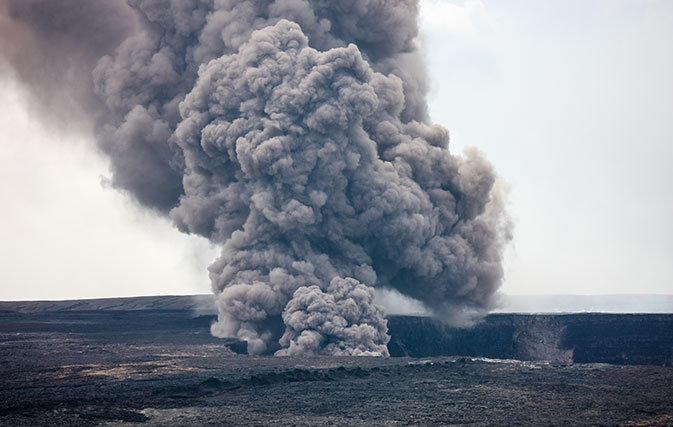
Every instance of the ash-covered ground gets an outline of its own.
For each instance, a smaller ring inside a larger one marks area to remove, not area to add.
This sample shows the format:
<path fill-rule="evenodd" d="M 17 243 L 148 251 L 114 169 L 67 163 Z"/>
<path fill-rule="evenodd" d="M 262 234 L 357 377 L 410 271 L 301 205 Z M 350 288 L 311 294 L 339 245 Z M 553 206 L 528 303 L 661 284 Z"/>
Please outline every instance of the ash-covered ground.
<path fill-rule="evenodd" d="M 80 303 L 66 307 L 51 306 L 47 312 L 36 306 L 1 306 L 0 326 L 0 425 L 166 425 L 547 425 L 673 425 L 673 369 L 669 366 L 628 366 L 483 359 L 458 355 L 426 358 L 306 357 L 260 357 L 233 353 L 244 350 L 238 342 L 211 337 L 207 330 L 213 317 L 170 305 L 138 306 L 133 310 L 121 310 L 129 305 L 103 308 Z"/>

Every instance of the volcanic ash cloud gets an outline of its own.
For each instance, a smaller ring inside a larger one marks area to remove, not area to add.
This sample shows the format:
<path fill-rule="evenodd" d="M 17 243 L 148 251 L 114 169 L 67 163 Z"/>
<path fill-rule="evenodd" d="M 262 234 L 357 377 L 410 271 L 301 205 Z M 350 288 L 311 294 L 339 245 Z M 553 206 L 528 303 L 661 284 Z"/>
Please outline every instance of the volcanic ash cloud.
<path fill-rule="evenodd" d="M 130 193 L 144 206 L 170 216 L 180 231 L 202 235 L 222 246 L 222 255 L 209 268 L 220 317 L 211 330 L 217 336 L 236 336 L 248 341 L 250 353 L 358 355 L 387 355 L 387 327 L 382 309 L 373 303 L 374 287 L 388 287 L 419 301 L 448 323 L 463 324 L 491 309 L 502 279 L 501 252 L 510 235 L 492 166 L 472 150 L 461 157 L 449 154 L 447 130 L 427 123 L 424 76 L 414 42 L 416 4 L 398 1 L 381 2 L 265 1 L 233 2 L 136 0 L 131 3 L 140 21 L 114 51 L 102 57 L 91 71 L 94 91 L 104 105 L 104 114 L 96 113 L 98 145 L 112 157 L 113 185 Z"/>

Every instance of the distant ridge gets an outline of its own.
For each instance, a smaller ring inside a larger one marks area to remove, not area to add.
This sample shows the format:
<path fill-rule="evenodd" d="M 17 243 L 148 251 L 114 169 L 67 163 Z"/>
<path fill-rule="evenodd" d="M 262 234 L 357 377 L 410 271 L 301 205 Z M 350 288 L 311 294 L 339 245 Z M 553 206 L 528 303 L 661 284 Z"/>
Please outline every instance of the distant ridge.
<path fill-rule="evenodd" d="M 35 313 L 49 311 L 79 311 L 102 310 L 188 310 L 203 314 L 217 314 L 213 295 L 204 294 L 202 295 L 160 296 L 149 296 L 91 299 L 44 301 L 0 301 L 0 311 L 12 311 L 24 313 Z"/>
<path fill-rule="evenodd" d="M 673 313 L 673 295 L 661 294 L 614 294 L 610 295 L 504 295 L 502 302 L 502 307 L 493 311 L 497 313 L 587 313 L 591 312 L 610 313 Z"/>
<path fill-rule="evenodd" d="M 501 307 L 493 312 L 500 313 L 586 313 L 592 312 L 609 313 L 673 313 L 673 295 L 641 294 L 615 294 L 613 295 L 503 295 Z M 49 311 L 125 310 L 186 310 L 201 314 L 217 314 L 213 295 L 207 294 L 197 295 L 163 296 L 148 296 L 92 299 L 28 301 L 0 301 L 0 311 L 11 311 L 25 313 L 35 313 Z M 402 311 L 393 314 L 418 314 L 410 312 L 406 313 Z"/>

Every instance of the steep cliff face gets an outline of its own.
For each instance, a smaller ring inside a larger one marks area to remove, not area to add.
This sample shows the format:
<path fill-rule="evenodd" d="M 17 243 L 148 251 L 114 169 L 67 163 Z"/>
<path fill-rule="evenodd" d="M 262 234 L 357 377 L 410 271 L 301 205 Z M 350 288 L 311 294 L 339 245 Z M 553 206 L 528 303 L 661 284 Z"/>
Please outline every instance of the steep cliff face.
<path fill-rule="evenodd" d="M 391 356 L 407 356 L 418 357 L 448 355 L 457 355 L 526 360 L 546 360 L 558 363 L 593 363 L 670 365 L 673 360 L 673 314 L 574 314 L 552 315 L 492 314 L 474 328 L 464 329 L 450 328 L 433 318 L 408 316 L 390 316 L 388 324 L 392 340 L 388 345 Z"/>
<path fill-rule="evenodd" d="M 566 320 L 566 329 L 560 344 L 564 348 L 570 348 L 574 350 L 573 361 L 578 363 L 599 362 L 618 364 L 664 364 L 671 365 L 673 361 L 673 315 L 669 314 L 577 314 L 561 316 Z"/>
<path fill-rule="evenodd" d="M 545 360 L 557 363 L 602 363 L 640 365 L 673 365 L 673 314 L 614 314 L 592 313 L 558 314 L 515 314 L 499 313 L 489 315 L 480 323 L 469 329 L 452 328 L 431 317 L 409 316 L 388 316 L 388 326 L 391 339 L 387 347 L 391 356 L 429 357 L 434 356 L 472 356 L 502 359 Z M 69 301 L 0 302 L 0 334 L 49 333 L 93 334 L 112 341 L 152 342 L 161 344 L 194 343 L 226 345 L 238 353 L 246 353 L 247 343 L 234 338 L 220 339 L 210 335 L 209 327 L 216 320 L 211 296 L 163 296 Z"/>

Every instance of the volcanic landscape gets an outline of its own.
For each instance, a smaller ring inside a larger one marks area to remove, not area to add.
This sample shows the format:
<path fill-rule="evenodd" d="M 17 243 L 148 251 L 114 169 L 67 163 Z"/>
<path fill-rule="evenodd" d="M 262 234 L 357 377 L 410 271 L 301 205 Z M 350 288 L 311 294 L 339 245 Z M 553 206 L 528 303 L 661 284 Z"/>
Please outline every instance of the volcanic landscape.
<path fill-rule="evenodd" d="M 618 315 L 596 314 L 552 315 L 493 314 L 473 329 L 459 330 L 442 326 L 430 318 L 389 316 L 391 357 L 282 357 L 246 355 L 245 342 L 213 337 L 208 330 L 215 319 L 205 297 L 150 297 L 50 302 L 0 302 L 0 425 L 198 425 L 673 425 L 673 369 L 670 365 L 673 346 L 673 315 Z"/>
<path fill-rule="evenodd" d="M 86 149 L 110 162 L 101 180 L 147 214 L 170 223 L 180 232 L 204 238 L 221 253 L 208 267 L 211 297 L 154 297 L 48 302 L 0 302 L 0 425 L 350 425 L 673 425 L 673 314 L 495 314 L 505 274 L 503 262 L 518 216 L 509 212 L 508 181 L 478 148 L 455 149 L 446 128 L 433 122 L 427 95 L 438 96 L 423 63 L 428 54 L 418 19 L 422 4 L 414 0 L 129 0 L 125 1 L 0 0 L 0 77 L 18 84 L 32 119 L 51 133 L 89 141 Z M 488 72 L 506 101 L 494 105 L 456 96 L 452 102 L 480 119 L 466 127 L 495 129 L 493 147 L 524 165 L 533 159 L 538 168 L 524 179 L 545 185 L 525 218 L 548 217 L 545 200 L 563 200 L 550 219 L 554 233 L 536 232 L 546 239 L 534 249 L 564 269 L 592 264 L 581 287 L 622 261 L 594 248 L 594 232 L 567 241 L 590 248 L 591 257 L 576 265 L 564 259 L 562 234 L 574 224 L 572 205 L 584 206 L 578 187 L 594 187 L 574 169 L 591 158 L 590 176 L 606 173 L 607 191 L 596 191 L 596 200 L 618 193 L 614 208 L 582 209 L 581 224 L 590 228 L 591 216 L 600 213 L 599 228 L 624 205 L 622 194 L 642 192 L 623 184 L 597 163 L 587 143 L 570 162 L 554 164 L 558 146 L 571 153 L 565 141 L 585 134 L 614 143 L 606 134 L 568 129 L 540 88 L 565 86 L 551 75 L 530 79 L 532 67 L 522 68 L 526 86 L 541 94 L 526 101 L 518 84 L 500 87 L 500 78 Z M 85 236 L 81 249 L 97 256 L 90 265 L 55 243 L 78 240 L 36 232 L 34 241 L 18 232 L 1 253 L 14 254 L 27 244 L 26 258 L 2 257 L 1 269 L 17 266 L 19 280 L 3 272 L 0 282 L 18 292 L 35 284 L 66 295 L 128 295 L 117 286 L 124 282 L 142 295 L 145 284 L 165 285 L 164 280 L 111 280 L 110 271 L 132 271 L 99 249 L 125 254 L 133 245 L 121 239 L 118 247 L 94 236 L 109 226 L 86 193 L 77 193 L 60 222 L 56 203 L 34 204 L 33 194 L 50 192 L 9 172 L 9 207 L 22 192 L 31 208 L 2 223 L 15 230 L 63 229 L 72 222 L 72 236 Z M 436 317 L 388 316 L 374 298 L 386 290 L 421 305 Z M 572 118 L 601 122 L 583 109 L 595 87 L 592 76 L 590 90 L 571 90 Z M 527 112 L 543 108 L 552 119 L 541 133 L 529 125 L 538 120 Z M 143 270 L 164 257 L 157 251 L 136 249 Z M 542 170 L 569 177 L 561 192 L 547 184 Z M 534 141 L 517 146 L 506 142 L 522 139 L 510 117 L 522 122 Z M 70 167 L 61 163 L 48 175 L 38 154 L 39 175 L 50 181 Z M 653 235 L 667 236 L 658 198 L 656 212 Z M 626 143 L 651 137 L 641 131 L 653 126 L 638 122 L 634 139 L 625 127 Z M 48 265 L 84 273 L 79 281 L 50 271 Z M 657 274 L 649 272 L 621 278 L 638 286 Z M 546 48 L 559 63 L 573 56 L 551 44 Z M 604 90 L 609 111 L 623 104 L 612 100 L 620 90 Z M 627 245 L 628 263 L 638 264 L 639 246 Z M 647 175 L 657 176 L 650 152 L 637 145 L 646 156 Z M 24 282 L 23 269 L 39 271 L 45 279 Z M 79 177 L 52 198 L 75 194 Z M 453 11 L 441 20 L 441 28 L 463 20 Z M 11 157 L 9 162 L 29 171 L 31 161 Z M 104 292 L 94 290 L 100 276 L 110 280 Z M 79 226 L 93 217 L 98 221 L 94 232 Z M 638 227 L 615 226 L 609 237 L 632 228 L 647 235 Z M 669 273 L 667 252 L 656 253 Z M 641 65 L 619 49 L 617 58 Z M 634 159 L 615 165 L 620 175 Z M 165 260 L 169 274 L 183 269 Z M 526 39 L 545 39 L 536 31 L 525 34 Z M 33 140 L 9 133 L 23 145 Z M 451 38 L 445 38 L 447 49 L 457 50 Z M 605 127 L 618 121 L 609 114 Z M 652 247 L 670 248 L 667 241 Z"/>

